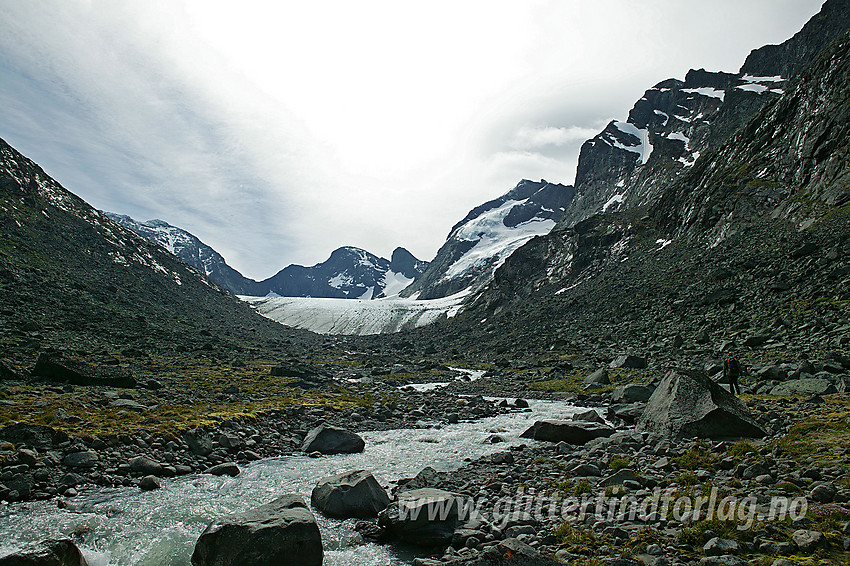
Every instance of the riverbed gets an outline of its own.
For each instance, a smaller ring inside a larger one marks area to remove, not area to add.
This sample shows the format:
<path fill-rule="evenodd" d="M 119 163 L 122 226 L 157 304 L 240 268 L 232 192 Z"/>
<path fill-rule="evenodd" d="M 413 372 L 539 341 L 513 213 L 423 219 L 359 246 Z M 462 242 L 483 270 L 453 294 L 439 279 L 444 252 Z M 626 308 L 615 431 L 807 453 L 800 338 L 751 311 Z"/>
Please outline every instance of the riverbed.
<path fill-rule="evenodd" d="M 321 477 L 355 469 L 369 469 L 385 487 L 392 488 L 399 479 L 411 477 L 427 466 L 443 471 L 455 469 L 476 458 L 520 444 L 534 443 L 518 436 L 536 420 L 543 418 L 565 418 L 582 409 L 560 402 L 531 400 L 527 411 L 450 425 L 436 424 L 431 428 L 363 432 L 367 447 L 363 453 L 315 458 L 296 456 L 261 460 L 244 466 L 238 477 L 200 475 L 164 480 L 162 489 L 145 493 L 135 488 L 92 489 L 66 500 L 67 508 L 61 509 L 55 500 L 9 505 L 0 509 L 0 557 L 28 543 L 54 537 L 71 537 L 83 550 L 91 565 L 188 566 L 197 537 L 214 518 L 254 508 L 286 493 L 299 493 L 308 503 L 312 489 Z M 326 566 L 408 564 L 417 551 L 396 546 L 363 542 L 353 529 L 354 522 L 329 519 L 316 512 L 323 539 Z M 487 440 L 496 432 L 506 441 L 494 445 Z"/>

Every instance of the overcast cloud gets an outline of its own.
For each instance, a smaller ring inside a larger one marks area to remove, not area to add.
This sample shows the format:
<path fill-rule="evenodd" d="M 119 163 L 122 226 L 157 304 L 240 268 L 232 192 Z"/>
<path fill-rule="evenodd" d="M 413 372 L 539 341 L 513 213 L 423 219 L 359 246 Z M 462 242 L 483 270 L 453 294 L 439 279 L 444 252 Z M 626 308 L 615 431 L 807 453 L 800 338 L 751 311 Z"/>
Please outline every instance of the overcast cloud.
<path fill-rule="evenodd" d="M 290 263 L 315 264 L 341 245 L 355 245 L 386 257 L 400 244 L 422 259 L 431 259 L 451 228 L 470 209 L 505 192 L 523 178 L 572 183 L 580 144 L 614 118 L 623 119 L 644 90 L 667 77 L 683 78 L 689 68 L 736 71 L 752 48 L 786 40 L 820 9 L 820 0 L 721 0 L 706 2 L 675 0 L 432 1 L 425 3 L 356 1 L 283 2 L 188 0 L 66 0 L 42 1 L 0 0 L 0 135 L 91 205 L 141 219 L 160 218 L 195 233 L 247 276 L 264 279 Z"/>

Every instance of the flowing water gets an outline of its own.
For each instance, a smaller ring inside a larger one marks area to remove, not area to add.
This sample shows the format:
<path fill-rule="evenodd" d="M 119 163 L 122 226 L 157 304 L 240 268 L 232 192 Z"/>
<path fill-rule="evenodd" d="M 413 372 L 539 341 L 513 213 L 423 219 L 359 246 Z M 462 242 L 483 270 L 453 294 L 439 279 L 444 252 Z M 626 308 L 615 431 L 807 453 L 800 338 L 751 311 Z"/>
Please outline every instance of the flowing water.
<path fill-rule="evenodd" d="M 309 502 L 311 490 L 321 477 L 355 469 L 370 469 L 384 486 L 414 475 L 427 465 L 441 471 L 459 468 L 465 460 L 504 450 L 509 446 L 533 441 L 518 438 L 537 418 L 565 418 L 578 410 L 564 403 L 530 400 L 531 412 L 507 414 L 472 422 L 431 428 L 365 432 L 366 449 L 362 454 L 327 456 L 316 459 L 300 456 L 261 460 L 244 466 L 236 478 L 202 475 L 163 480 L 163 489 L 147 492 L 132 488 L 90 490 L 68 500 L 69 509 L 59 509 L 55 500 L 12 505 L 0 508 L 0 557 L 30 542 L 52 537 L 70 537 L 82 548 L 92 566 L 117 565 L 188 565 L 196 539 L 213 518 L 254 508 L 286 493 L 299 493 Z M 362 542 L 353 530 L 353 522 L 328 519 L 317 513 L 325 550 L 325 565 L 381 565 L 409 563 L 413 556 L 410 549 Z M 485 440 L 496 431 L 505 439 L 505 443 L 491 444 Z"/>

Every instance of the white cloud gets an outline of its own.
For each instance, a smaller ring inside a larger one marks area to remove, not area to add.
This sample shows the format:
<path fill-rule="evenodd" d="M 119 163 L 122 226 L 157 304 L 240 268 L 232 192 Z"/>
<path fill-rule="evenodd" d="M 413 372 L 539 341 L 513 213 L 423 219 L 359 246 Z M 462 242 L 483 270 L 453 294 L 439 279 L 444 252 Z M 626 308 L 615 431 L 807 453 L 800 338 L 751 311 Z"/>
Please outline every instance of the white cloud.
<path fill-rule="evenodd" d="M 519 150 L 526 149 L 530 150 L 542 148 L 548 146 L 562 146 L 569 143 L 582 142 L 593 137 L 600 131 L 598 127 L 590 128 L 575 126 L 564 127 L 544 126 L 523 126 L 516 133 L 510 143 L 511 147 Z"/>
<path fill-rule="evenodd" d="M 452 225 L 471 208 L 510 189 L 521 177 L 571 183 L 581 141 L 595 134 L 594 126 L 612 117 L 623 117 L 645 89 L 668 76 L 682 77 L 689 67 L 736 70 L 751 48 L 789 38 L 819 6 L 821 0 L 721 0 L 709 4 L 676 0 L 565 2 L 554 0 L 407 3 L 390 0 L 300 2 L 296 1 L 152 0 L 0 0 L 0 105 L 4 110 L 0 135 L 93 205 L 145 219 L 156 216 L 192 231 L 249 276 L 266 277 L 291 262 L 310 264 L 323 260 L 339 245 L 359 245 L 384 256 L 401 244 L 423 259 L 431 259 Z"/>

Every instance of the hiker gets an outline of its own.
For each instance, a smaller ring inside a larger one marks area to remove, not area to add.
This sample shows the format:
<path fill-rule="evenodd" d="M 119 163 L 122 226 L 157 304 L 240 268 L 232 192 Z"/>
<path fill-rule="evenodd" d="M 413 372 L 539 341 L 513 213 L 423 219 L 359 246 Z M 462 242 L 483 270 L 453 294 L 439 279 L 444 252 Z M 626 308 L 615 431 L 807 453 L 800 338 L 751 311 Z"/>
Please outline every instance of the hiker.
<path fill-rule="evenodd" d="M 738 359 L 730 352 L 723 366 L 723 380 L 728 381 L 730 392 L 736 395 L 740 394 L 740 390 L 738 381 L 742 374 L 742 368 Z"/>

